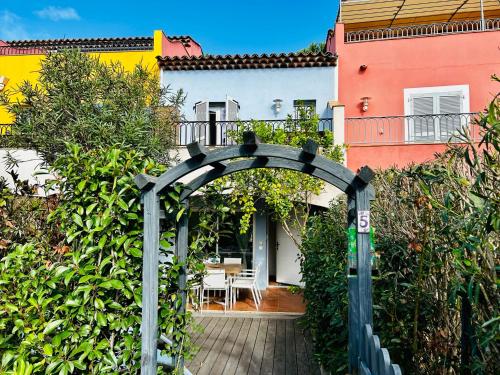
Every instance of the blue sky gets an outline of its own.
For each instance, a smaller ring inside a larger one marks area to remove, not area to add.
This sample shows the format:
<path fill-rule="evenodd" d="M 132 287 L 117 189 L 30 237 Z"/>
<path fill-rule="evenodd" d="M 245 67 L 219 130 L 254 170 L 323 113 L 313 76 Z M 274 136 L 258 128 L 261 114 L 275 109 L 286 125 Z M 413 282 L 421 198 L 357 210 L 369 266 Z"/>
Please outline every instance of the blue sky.
<path fill-rule="evenodd" d="M 63 1 L 53 0 L 0 0 L 0 40 L 96 37 L 151 36 L 154 29 L 162 29 L 169 35 L 190 35 L 202 45 L 205 53 L 221 54 L 285 52 L 295 51 L 307 46 L 311 42 L 324 41 L 328 29 L 333 27 L 338 7 L 338 0 L 221 0 L 217 1 L 201 0 L 182 1 L 178 0 L 120 1 L 100 0 Z"/>

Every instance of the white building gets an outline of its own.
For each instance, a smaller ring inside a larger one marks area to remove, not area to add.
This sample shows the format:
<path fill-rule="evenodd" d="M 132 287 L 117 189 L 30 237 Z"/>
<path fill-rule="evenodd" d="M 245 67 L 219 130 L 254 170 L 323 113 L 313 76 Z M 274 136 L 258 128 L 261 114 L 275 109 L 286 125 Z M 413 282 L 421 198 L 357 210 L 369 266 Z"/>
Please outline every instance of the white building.
<path fill-rule="evenodd" d="M 327 129 L 333 130 L 339 143 L 343 143 L 343 120 L 335 124 L 335 110 L 329 105 L 337 99 L 338 85 L 336 64 L 337 60 L 336 56 L 328 53 L 289 53 L 291 54 L 206 56 L 194 57 L 174 57 L 158 58 L 161 69 L 161 85 L 175 91 L 182 89 L 187 96 L 182 111 L 185 120 L 179 124 L 177 139 L 180 149 L 181 160 L 187 158 L 187 153 L 182 150 L 182 146 L 197 141 L 208 146 L 222 146 L 234 143 L 226 133 L 247 120 L 266 120 L 278 127 L 283 125 L 289 115 L 296 117 L 299 107 L 306 107 L 309 112 L 317 114 L 320 118 L 318 131 Z M 280 283 L 300 285 L 300 267 L 297 259 L 298 249 L 279 223 L 273 223 L 268 216 L 262 213 L 258 213 L 254 216 L 251 255 L 253 267 L 260 263 L 259 287 L 266 288 L 270 280 L 275 280 Z M 315 199 L 315 204 L 326 207 L 334 192 L 333 188 L 329 188 L 325 193 Z M 224 247 L 219 246 L 220 254 L 224 256 Z"/>

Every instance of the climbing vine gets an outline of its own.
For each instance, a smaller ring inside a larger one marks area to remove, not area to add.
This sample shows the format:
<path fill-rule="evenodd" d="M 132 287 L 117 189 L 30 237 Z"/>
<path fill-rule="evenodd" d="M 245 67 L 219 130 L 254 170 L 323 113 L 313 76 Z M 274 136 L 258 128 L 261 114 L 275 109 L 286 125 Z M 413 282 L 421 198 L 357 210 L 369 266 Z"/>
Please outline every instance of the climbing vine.
<path fill-rule="evenodd" d="M 285 230 L 292 240 L 298 245 L 297 238 L 292 234 L 297 230 L 301 235 L 311 210 L 311 197 L 320 193 L 324 185 L 321 180 L 298 172 L 281 169 L 253 169 L 232 174 L 216 181 L 216 183 L 227 188 L 229 193 L 229 204 L 242 211 L 242 217 L 240 221 L 240 230 L 243 234 L 249 229 L 253 213 L 257 210 L 256 205 L 258 201 L 263 201 L 277 222 L 281 222 Z M 278 127 L 264 121 L 254 121 L 250 124 L 239 126 L 237 130 L 230 132 L 230 136 L 238 143 L 242 143 L 244 131 L 253 131 L 263 143 L 285 145 L 296 147 L 302 147 L 308 139 L 315 141 L 320 147 L 320 154 L 332 160 L 340 162 L 343 158 L 343 147 L 333 144 L 333 133 L 327 129 L 319 131 L 319 119 L 317 115 L 311 116 L 305 107 L 299 110 L 298 120 L 289 116 L 284 126 Z"/>

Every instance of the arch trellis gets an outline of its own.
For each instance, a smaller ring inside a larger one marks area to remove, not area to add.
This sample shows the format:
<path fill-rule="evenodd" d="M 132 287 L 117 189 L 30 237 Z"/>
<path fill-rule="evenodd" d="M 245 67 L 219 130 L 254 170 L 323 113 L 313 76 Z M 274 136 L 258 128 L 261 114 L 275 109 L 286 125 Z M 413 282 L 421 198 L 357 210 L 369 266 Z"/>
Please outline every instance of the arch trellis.
<path fill-rule="evenodd" d="M 348 228 L 356 231 L 356 258 L 350 264 L 348 274 L 349 302 L 349 366 L 351 371 L 357 371 L 362 374 L 400 374 L 399 366 L 391 364 L 387 349 L 381 349 L 378 337 L 372 335 L 372 303 L 369 219 L 370 201 L 374 199 L 374 189 L 369 183 L 375 174 L 367 167 L 362 168 L 357 175 L 343 166 L 317 154 L 318 145 L 310 139 L 301 149 L 280 145 L 260 144 L 258 137 L 252 132 L 244 132 L 243 137 L 243 144 L 210 151 L 198 143 L 188 145 L 189 159 L 170 169 L 159 177 L 154 177 L 144 174 L 136 176 L 136 182 L 141 190 L 144 208 L 143 290 L 141 331 L 142 335 L 141 370 L 142 375 L 153 375 L 157 372 L 158 312 L 158 280 L 160 221 L 162 216 L 160 210 L 160 195 L 182 178 L 197 170 L 211 166 L 211 169 L 195 178 L 185 185 L 180 197 L 183 204 L 187 207 L 189 196 L 201 187 L 218 178 L 239 171 L 258 168 L 282 168 L 302 172 L 321 179 L 331 184 L 348 195 Z M 185 210 L 178 224 L 175 243 L 176 254 L 181 261 L 186 260 L 188 247 L 188 210 Z M 186 304 L 186 269 L 180 275 L 179 284 L 182 292 L 183 310 Z"/>

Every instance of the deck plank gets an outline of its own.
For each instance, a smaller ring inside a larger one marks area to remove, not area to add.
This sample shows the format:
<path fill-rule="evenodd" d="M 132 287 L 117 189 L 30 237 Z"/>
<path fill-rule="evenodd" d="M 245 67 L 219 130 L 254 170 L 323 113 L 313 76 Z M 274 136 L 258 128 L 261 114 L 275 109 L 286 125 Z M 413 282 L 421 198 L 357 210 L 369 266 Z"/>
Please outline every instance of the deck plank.
<path fill-rule="evenodd" d="M 232 350 L 229 358 L 224 369 L 224 375 L 233 375 L 237 369 L 239 360 L 251 325 L 253 319 L 247 317 L 244 321 L 234 346 Z"/>
<path fill-rule="evenodd" d="M 232 375 L 236 374 L 267 375 L 312 375 L 320 374 L 319 366 L 314 360 L 311 336 L 297 324 L 297 318 L 290 317 L 262 316 L 255 317 L 224 316 L 204 317 L 197 317 L 197 323 L 205 327 L 205 331 L 192 339 L 201 348 L 191 361 L 186 363 L 186 367 L 195 375 Z"/>
<path fill-rule="evenodd" d="M 252 355 L 248 372 L 249 375 L 259 375 L 261 367 L 264 354 L 264 350 L 266 339 L 269 321 L 268 319 L 261 319 L 255 343 L 254 350 Z"/>
<path fill-rule="evenodd" d="M 208 353 L 198 373 L 200 375 L 208 375 L 212 374 L 212 369 L 219 354 L 236 320 L 235 318 L 227 318 L 227 322 L 221 332 L 214 344 Z"/>
<path fill-rule="evenodd" d="M 206 324 L 207 322 L 207 324 L 204 328 L 203 332 L 195 339 L 194 343 L 197 345 L 202 345 L 203 343 L 208 337 L 217 323 L 217 320 L 213 318 L 207 318 Z"/>
<path fill-rule="evenodd" d="M 311 370 L 308 364 L 309 360 L 306 351 L 306 346 L 305 339 L 303 334 L 303 330 L 298 324 L 298 320 L 294 320 L 294 329 L 296 349 L 297 363 L 297 370 L 298 374 L 304 374 Z"/>
<path fill-rule="evenodd" d="M 192 358 L 186 362 L 186 366 L 189 367 L 192 365 L 194 359 L 199 352 L 202 348 L 204 343 L 209 336 L 212 331 L 217 323 L 217 319 L 209 318 L 208 317 L 203 319 L 203 323 L 205 324 L 203 331 L 195 338 L 192 341 L 194 348 L 194 354 Z"/>
<path fill-rule="evenodd" d="M 268 325 L 267 333 L 265 343 L 262 363 L 260 373 L 262 375 L 273 375 L 273 368 L 275 345 L 276 335 L 277 319 L 270 319 Z"/>
<path fill-rule="evenodd" d="M 224 327 L 229 321 L 228 319 L 215 319 L 216 323 L 214 328 L 202 345 L 200 350 L 195 356 L 189 365 L 190 370 L 194 373 L 198 373 L 199 369 L 203 366 L 207 356 L 220 334 Z"/>
<path fill-rule="evenodd" d="M 277 323 L 276 336 L 276 340 L 274 353 L 273 374 L 276 375 L 286 375 L 286 366 L 285 362 L 286 354 L 286 320 L 278 320 Z"/>
<path fill-rule="evenodd" d="M 257 319 L 253 319 L 245 343 L 240 359 L 238 363 L 238 366 L 235 373 L 238 375 L 247 375 L 250 363 L 253 353 L 258 332 L 260 324 L 261 319 L 259 318 Z"/>
<path fill-rule="evenodd" d="M 245 320 L 241 318 L 237 318 L 219 354 L 212 369 L 211 375 L 224 375 L 224 369 L 230 357 L 233 348 L 235 344 L 244 321 Z"/>
<path fill-rule="evenodd" d="M 286 320 L 285 333 L 286 346 L 285 361 L 285 371 L 287 375 L 297 375 L 297 367 L 296 348 L 295 339 L 294 324 L 294 320 Z"/>
<path fill-rule="evenodd" d="M 191 341 L 194 343 L 199 336 L 205 331 L 206 327 L 210 320 L 208 317 L 203 317 L 199 319 L 195 319 L 195 324 L 201 329 L 198 331 L 192 331 L 191 334 Z"/>

